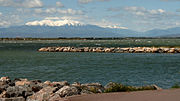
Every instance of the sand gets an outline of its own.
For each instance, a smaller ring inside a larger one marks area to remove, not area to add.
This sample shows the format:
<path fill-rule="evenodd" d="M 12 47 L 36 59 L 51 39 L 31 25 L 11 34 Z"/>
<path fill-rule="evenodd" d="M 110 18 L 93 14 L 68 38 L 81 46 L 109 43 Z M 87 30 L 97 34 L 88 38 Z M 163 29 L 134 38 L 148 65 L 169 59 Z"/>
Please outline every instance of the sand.
<path fill-rule="evenodd" d="M 98 94 L 82 95 L 69 97 L 64 100 L 65 101 L 180 101 L 180 89 L 171 89 L 169 90 L 165 90 L 149 91 L 143 91 L 131 92 L 109 93 Z"/>

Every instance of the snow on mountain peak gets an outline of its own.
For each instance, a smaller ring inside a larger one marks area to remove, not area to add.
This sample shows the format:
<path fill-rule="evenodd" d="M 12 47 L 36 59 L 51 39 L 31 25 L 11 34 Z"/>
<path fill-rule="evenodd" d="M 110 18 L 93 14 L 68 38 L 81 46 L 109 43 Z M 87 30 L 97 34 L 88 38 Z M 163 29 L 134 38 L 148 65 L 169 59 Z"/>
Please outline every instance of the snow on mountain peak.
<path fill-rule="evenodd" d="M 66 25 L 73 26 L 80 26 L 84 24 L 82 23 L 81 22 L 68 19 L 43 19 L 45 20 L 37 21 L 28 22 L 24 25 L 31 26 L 62 26 Z"/>

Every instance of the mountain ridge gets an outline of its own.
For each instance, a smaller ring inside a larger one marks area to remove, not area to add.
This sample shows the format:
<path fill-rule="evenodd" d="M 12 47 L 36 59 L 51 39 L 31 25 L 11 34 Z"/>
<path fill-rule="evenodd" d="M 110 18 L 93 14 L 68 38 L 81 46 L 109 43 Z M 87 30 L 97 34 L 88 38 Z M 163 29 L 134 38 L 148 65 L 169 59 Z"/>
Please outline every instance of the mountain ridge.
<path fill-rule="evenodd" d="M 155 29 L 144 32 L 139 32 L 127 29 L 113 28 L 106 28 L 95 25 L 82 25 L 64 24 L 66 25 L 58 26 L 51 26 L 45 25 L 41 26 L 37 25 L 38 26 L 31 25 L 13 26 L 6 28 L 0 28 L 0 37 L 4 38 L 7 37 L 13 38 L 18 37 L 24 37 L 41 38 L 50 38 L 65 37 L 69 38 L 70 37 L 108 37 L 173 37 L 180 36 L 180 27 L 171 28 L 167 29 Z"/>

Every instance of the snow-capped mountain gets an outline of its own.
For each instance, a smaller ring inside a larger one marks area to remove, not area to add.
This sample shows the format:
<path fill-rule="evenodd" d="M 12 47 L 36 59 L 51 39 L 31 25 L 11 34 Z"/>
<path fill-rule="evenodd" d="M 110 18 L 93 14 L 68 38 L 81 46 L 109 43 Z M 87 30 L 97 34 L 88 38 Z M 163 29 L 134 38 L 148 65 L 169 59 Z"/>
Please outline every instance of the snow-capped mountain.
<path fill-rule="evenodd" d="M 36 38 L 49 38 L 68 37 L 175 37 L 180 36 L 180 27 L 165 29 L 164 30 L 160 29 L 151 30 L 146 32 L 138 32 L 131 30 L 128 29 L 124 27 L 112 26 L 101 27 L 96 25 L 86 25 L 78 21 L 70 20 L 53 20 L 45 19 L 41 21 L 35 21 L 29 22 L 24 25 L 20 26 L 13 26 L 6 28 L 0 28 L 0 37 L 12 37 L 10 38 L 19 37 L 29 37 Z"/>
<path fill-rule="evenodd" d="M 75 21 L 64 20 L 63 22 L 59 21 L 56 21 L 44 20 L 42 21 L 37 21 L 29 22 L 22 26 L 17 26 L 6 28 L 0 28 L 0 37 L 37 37 L 48 38 L 67 37 L 125 37 L 134 36 L 132 37 L 139 36 L 136 34 L 138 34 L 137 32 L 126 29 L 114 28 L 106 28 L 94 25 L 86 25 L 79 22 Z"/>
<path fill-rule="evenodd" d="M 80 26 L 84 25 L 84 24 L 78 21 L 63 19 L 65 20 L 57 20 L 43 19 L 45 20 L 37 21 L 28 22 L 24 25 L 31 26 L 62 26 L 66 25 L 73 26 Z"/>

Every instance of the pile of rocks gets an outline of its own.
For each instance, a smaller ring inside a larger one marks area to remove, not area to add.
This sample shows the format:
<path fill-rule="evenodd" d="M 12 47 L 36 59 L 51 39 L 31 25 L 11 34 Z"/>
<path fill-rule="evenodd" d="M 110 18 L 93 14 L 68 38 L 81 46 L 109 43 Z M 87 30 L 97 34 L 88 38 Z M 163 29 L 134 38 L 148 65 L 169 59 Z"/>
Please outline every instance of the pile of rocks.
<path fill-rule="evenodd" d="M 158 47 L 159 48 L 155 47 L 133 47 L 125 48 L 115 47 L 117 48 L 113 47 L 109 48 L 105 47 L 43 47 L 45 48 L 41 48 L 37 51 L 42 52 L 99 52 L 114 53 L 180 53 L 180 48 L 174 48 Z"/>
<path fill-rule="evenodd" d="M 66 81 L 58 82 L 49 82 L 51 81 L 41 82 L 40 80 L 36 80 L 18 79 L 10 80 L 10 78 L 8 77 L 1 77 L 0 82 L 0 101 L 53 101 L 57 100 L 57 101 L 62 99 L 65 97 L 69 96 L 85 94 L 102 93 L 106 91 L 106 90 L 111 91 L 109 90 L 114 89 L 114 83 L 110 83 L 105 86 L 103 86 L 99 83 L 92 83 L 84 84 L 76 83 L 70 84 Z M 159 89 L 157 86 L 153 85 L 151 86 L 143 86 L 149 88 L 144 90 L 155 90 Z M 139 89 L 138 87 L 137 89 Z M 120 89 L 119 91 L 121 91 Z"/>

